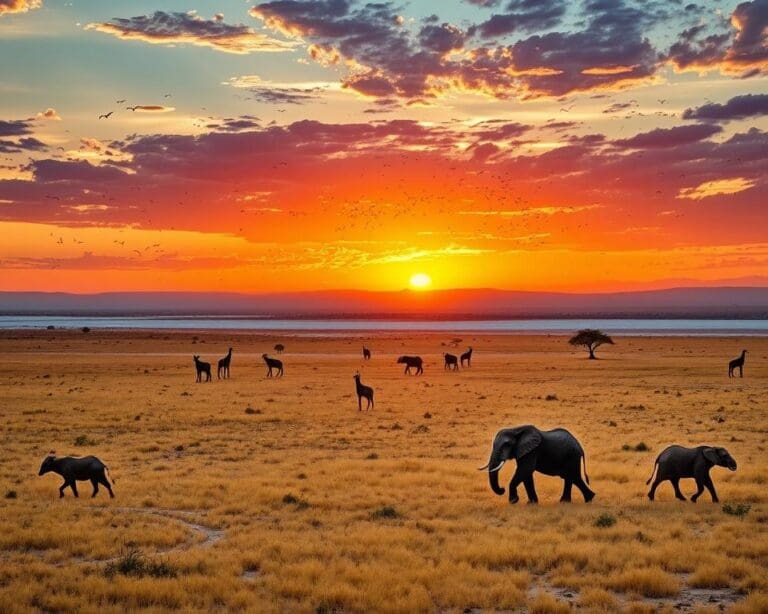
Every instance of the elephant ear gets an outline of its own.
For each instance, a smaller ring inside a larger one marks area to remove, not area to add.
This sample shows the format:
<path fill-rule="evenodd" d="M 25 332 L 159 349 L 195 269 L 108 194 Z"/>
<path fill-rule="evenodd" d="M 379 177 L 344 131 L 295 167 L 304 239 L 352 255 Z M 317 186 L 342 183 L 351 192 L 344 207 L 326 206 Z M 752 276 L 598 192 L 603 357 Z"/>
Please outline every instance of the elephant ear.
<path fill-rule="evenodd" d="M 534 450 L 541 444 L 542 438 L 540 433 L 536 428 L 529 427 L 520 434 L 516 451 L 516 458 L 520 459 Z"/>
<path fill-rule="evenodd" d="M 702 453 L 705 459 L 712 463 L 714 465 L 719 465 L 720 459 L 716 449 L 711 447 L 703 449 Z"/>

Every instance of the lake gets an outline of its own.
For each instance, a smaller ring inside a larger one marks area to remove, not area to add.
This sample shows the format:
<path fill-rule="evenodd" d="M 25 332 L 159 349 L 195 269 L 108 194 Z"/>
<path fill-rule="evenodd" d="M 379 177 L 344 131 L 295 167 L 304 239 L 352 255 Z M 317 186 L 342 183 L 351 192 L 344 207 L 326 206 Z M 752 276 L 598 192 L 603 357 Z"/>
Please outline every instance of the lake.
<path fill-rule="evenodd" d="M 686 319 L 508 319 L 486 320 L 408 320 L 386 319 L 276 319 L 268 318 L 203 316 L 187 317 L 153 316 L 139 317 L 36 316 L 0 316 L 0 329 L 44 329 L 48 326 L 67 329 L 78 329 L 86 326 L 95 329 L 182 330 L 234 330 L 259 332 L 275 331 L 322 335 L 381 332 L 477 332 L 517 334 L 565 334 L 583 328 L 598 328 L 614 335 L 692 335 L 696 336 L 751 335 L 768 336 L 768 320 Z"/>

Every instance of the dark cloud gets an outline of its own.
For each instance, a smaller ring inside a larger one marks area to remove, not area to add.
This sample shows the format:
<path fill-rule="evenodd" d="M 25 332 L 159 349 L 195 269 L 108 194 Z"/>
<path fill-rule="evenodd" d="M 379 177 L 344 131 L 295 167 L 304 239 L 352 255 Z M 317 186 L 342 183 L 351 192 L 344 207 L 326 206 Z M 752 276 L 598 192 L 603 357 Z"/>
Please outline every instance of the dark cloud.
<path fill-rule="evenodd" d="M 0 120 L 0 153 L 19 153 L 23 151 L 41 151 L 47 148 L 47 145 L 31 135 L 34 127 L 33 119 L 24 119 L 22 120 Z"/>
<path fill-rule="evenodd" d="M 324 89 L 319 87 L 304 88 L 296 87 L 256 87 L 248 89 L 253 99 L 259 102 L 274 104 L 303 104 L 320 99 Z"/>
<path fill-rule="evenodd" d="M 693 143 L 706 139 L 722 131 L 720 126 L 708 124 L 697 124 L 688 126 L 680 126 L 667 129 L 661 128 L 638 134 L 630 138 L 613 141 L 617 145 L 625 148 L 640 149 L 645 149 L 675 147 Z"/>
<path fill-rule="evenodd" d="M 125 177 L 125 173 L 111 166 L 95 166 L 86 161 L 67 161 L 48 159 L 32 161 L 26 168 L 32 171 L 36 181 L 43 183 L 60 182 L 95 182 L 110 181 Z"/>
<path fill-rule="evenodd" d="M 748 94 L 731 98 L 725 104 L 709 103 L 697 108 L 690 108 L 685 110 L 681 116 L 685 119 L 724 121 L 733 120 L 764 115 L 768 115 L 768 94 Z"/>
<path fill-rule="evenodd" d="M 11 137 L 32 134 L 32 124 L 31 120 L 0 120 L 0 137 Z"/>
<path fill-rule="evenodd" d="M 151 15 L 126 18 L 114 18 L 109 22 L 89 23 L 85 28 L 111 34 L 123 40 L 137 40 L 158 44 L 188 44 L 203 46 L 230 53 L 244 54 L 256 51 L 280 51 L 290 48 L 286 44 L 256 32 L 251 28 L 243 24 L 234 25 L 225 23 L 221 14 L 216 14 L 212 19 L 204 19 L 192 11 L 187 13 L 156 11 Z"/>
<path fill-rule="evenodd" d="M 493 38 L 503 36 L 521 31 L 531 31 L 552 28 L 560 23 L 566 11 L 566 2 L 562 0 L 513 0 L 506 5 L 507 12 L 493 15 L 486 21 L 470 29 L 471 34 L 477 34 L 486 38 Z M 484 6 L 494 6 L 499 3 L 490 4 L 485 2 Z"/>

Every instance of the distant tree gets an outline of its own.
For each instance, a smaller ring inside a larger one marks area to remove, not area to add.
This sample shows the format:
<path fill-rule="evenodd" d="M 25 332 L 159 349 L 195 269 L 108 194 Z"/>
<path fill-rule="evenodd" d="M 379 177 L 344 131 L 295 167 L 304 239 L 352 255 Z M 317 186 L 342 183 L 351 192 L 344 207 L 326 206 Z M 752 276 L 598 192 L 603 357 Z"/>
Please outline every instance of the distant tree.
<path fill-rule="evenodd" d="M 609 344 L 613 345 L 614 343 L 610 336 L 597 329 L 583 329 L 570 339 L 569 343 L 574 346 L 582 346 L 589 351 L 589 359 L 596 359 L 594 352 L 600 346 L 604 344 Z"/>

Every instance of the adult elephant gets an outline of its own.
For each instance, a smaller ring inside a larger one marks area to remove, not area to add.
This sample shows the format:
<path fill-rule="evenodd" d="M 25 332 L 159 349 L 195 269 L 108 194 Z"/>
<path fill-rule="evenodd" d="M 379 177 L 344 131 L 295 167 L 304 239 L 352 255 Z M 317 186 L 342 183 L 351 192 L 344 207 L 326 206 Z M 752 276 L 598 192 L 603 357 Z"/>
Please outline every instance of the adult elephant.
<path fill-rule="evenodd" d="M 534 470 L 547 475 L 560 477 L 565 481 L 561 502 L 570 502 L 572 486 L 576 486 L 581 492 L 586 502 L 591 501 L 596 494 L 587 486 L 589 480 L 586 470 L 586 460 L 582 446 L 572 434 L 563 428 L 558 428 L 548 431 L 542 431 L 530 424 L 517 427 L 502 429 L 495 436 L 489 462 L 479 470 L 488 469 L 490 486 L 497 495 L 504 495 L 505 489 L 499 486 L 498 473 L 506 461 L 515 458 L 518 465 L 509 485 L 509 504 L 518 503 L 517 487 L 521 482 L 524 486 L 530 503 L 538 503 L 533 476 Z M 584 463 L 584 475 L 586 482 L 581 478 L 581 469 L 582 459 Z"/>

